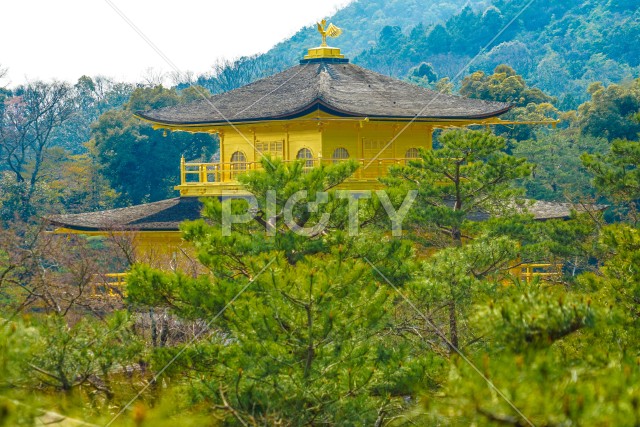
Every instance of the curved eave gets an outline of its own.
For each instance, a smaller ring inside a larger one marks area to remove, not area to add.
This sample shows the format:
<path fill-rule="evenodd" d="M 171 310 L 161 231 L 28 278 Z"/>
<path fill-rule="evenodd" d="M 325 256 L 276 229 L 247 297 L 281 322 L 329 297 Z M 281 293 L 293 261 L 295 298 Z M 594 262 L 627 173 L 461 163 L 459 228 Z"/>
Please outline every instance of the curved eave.
<path fill-rule="evenodd" d="M 107 234 L 125 232 L 180 232 L 179 228 L 162 227 L 156 228 L 140 228 L 130 227 L 106 228 L 93 227 L 72 225 L 50 220 L 47 221 L 52 225 L 58 228 L 54 232 L 57 234 Z"/>
<path fill-rule="evenodd" d="M 308 115 L 316 111 L 321 111 L 328 114 L 343 118 L 378 120 L 393 121 L 437 122 L 450 120 L 465 121 L 482 120 L 496 117 L 506 113 L 514 107 L 514 105 L 509 105 L 504 108 L 484 114 L 479 114 L 463 116 L 398 116 L 376 115 L 366 115 L 339 109 L 334 107 L 322 100 L 318 99 L 316 101 L 300 109 L 277 115 L 261 117 L 252 117 L 240 119 L 234 119 L 214 121 L 181 121 L 158 120 L 140 111 L 133 114 L 140 119 L 151 123 L 155 126 L 168 128 L 185 127 L 198 127 L 232 125 L 263 122 L 294 120 Z"/>

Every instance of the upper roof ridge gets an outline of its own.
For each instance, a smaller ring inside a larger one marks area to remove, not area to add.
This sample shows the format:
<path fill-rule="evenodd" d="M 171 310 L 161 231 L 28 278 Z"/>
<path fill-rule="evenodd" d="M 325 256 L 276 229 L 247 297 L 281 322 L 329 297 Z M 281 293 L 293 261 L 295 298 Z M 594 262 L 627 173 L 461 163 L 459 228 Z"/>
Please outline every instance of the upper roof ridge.
<path fill-rule="evenodd" d="M 214 95 L 207 102 L 202 101 L 149 111 L 135 113 L 140 117 L 158 125 L 224 125 L 229 123 L 254 122 L 291 119 L 303 116 L 316 108 L 317 101 L 321 100 L 328 113 L 342 116 L 379 118 L 403 120 L 481 119 L 499 116 L 511 108 L 511 104 L 466 98 L 459 96 L 442 94 L 348 63 L 337 63 L 324 59 L 311 64 L 300 65 L 234 90 Z"/>
<path fill-rule="evenodd" d="M 331 86 L 331 81 L 334 77 L 331 72 L 325 64 L 320 64 L 317 71 L 317 99 L 325 99 L 330 90 Z"/>
<path fill-rule="evenodd" d="M 335 80 L 339 80 L 340 78 L 339 74 L 335 72 L 335 70 L 328 63 L 324 62 L 320 63 L 317 69 L 317 73 L 318 75 L 322 72 L 326 72 L 331 78 Z"/>

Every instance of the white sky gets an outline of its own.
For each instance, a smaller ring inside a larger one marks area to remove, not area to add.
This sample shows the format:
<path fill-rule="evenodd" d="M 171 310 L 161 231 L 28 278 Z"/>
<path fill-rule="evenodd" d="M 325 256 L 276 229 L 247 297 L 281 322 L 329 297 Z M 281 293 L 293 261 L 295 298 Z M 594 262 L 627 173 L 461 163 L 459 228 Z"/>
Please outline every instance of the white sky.
<path fill-rule="evenodd" d="M 156 71 L 171 71 L 170 67 L 109 5 L 106 0 L 0 0 L 0 66 L 9 69 L 8 78 L 1 81 L 0 86 L 21 84 L 27 79 L 56 79 L 74 82 L 82 75 L 104 75 L 127 81 L 138 81 L 148 68 L 152 68 Z M 334 13 L 338 8 L 347 4 L 349 0 L 109 0 L 114 4 L 182 71 L 205 72 L 219 58 L 231 59 L 266 51 L 275 44 L 292 35 L 301 28 Z"/>

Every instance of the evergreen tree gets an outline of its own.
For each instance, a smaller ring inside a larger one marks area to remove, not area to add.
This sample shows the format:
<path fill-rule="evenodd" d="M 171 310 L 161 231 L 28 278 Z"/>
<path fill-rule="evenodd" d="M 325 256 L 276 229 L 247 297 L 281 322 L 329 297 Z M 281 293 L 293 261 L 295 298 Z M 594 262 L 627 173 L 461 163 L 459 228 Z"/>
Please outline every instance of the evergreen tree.
<path fill-rule="evenodd" d="M 477 131 L 453 131 L 443 134 L 440 140 L 441 148 L 421 151 L 419 160 L 411 161 L 407 166 L 391 168 L 390 177 L 382 180 L 389 186 L 398 188 L 401 193 L 410 188 L 418 191 L 416 202 L 409 216 L 416 238 L 424 244 L 433 247 L 461 246 L 464 239 L 473 238 L 469 232 L 472 219 L 481 219 L 486 215 L 510 216 L 517 210 L 517 197 L 523 192 L 514 186 L 514 181 L 529 176 L 533 167 L 523 159 L 516 158 L 505 153 L 505 139 L 488 133 Z M 450 341 L 456 348 L 459 343 L 457 302 L 459 298 L 453 279 L 446 279 L 442 281 L 452 287 L 447 293 L 444 304 L 448 305 Z M 468 272 L 457 277 L 470 277 Z"/>
<path fill-rule="evenodd" d="M 258 200 L 251 210 L 258 220 L 236 225 L 229 234 L 224 231 L 224 212 L 239 215 L 248 209 L 246 201 L 224 202 L 213 199 L 205 201 L 204 219 L 184 226 L 185 238 L 197 247 L 199 260 L 211 271 L 210 275 L 193 278 L 180 273 L 165 274 L 145 266 L 135 266 L 128 280 L 129 300 L 134 303 L 168 308 L 181 317 L 202 320 L 211 328 L 206 337 L 185 350 L 168 372 L 191 372 L 184 384 L 192 399 L 213 405 L 216 413 L 232 425 L 307 425 L 328 424 L 355 425 L 383 423 L 405 406 L 403 397 L 415 393 L 414 385 L 424 377 L 426 365 L 437 362 L 431 357 L 414 357 L 407 341 L 393 335 L 394 292 L 371 267 L 372 263 L 400 287 L 410 277 L 409 248 L 400 241 L 390 240 L 380 233 L 368 232 L 358 237 L 347 235 L 347 203 L 331 194 L 326 204 L 316 199 L 317 209 L 293 208 L 293 220 L 298 226 L 312 228 L 329 212 L 338 219 L 325 230 L 301 234 L 291 230 L 285 207 L 289 196 L 304 188 L 310 192 L 330 190 L 349 176 L 357 166 L 351 163 L 325 166 L 304 174 L 303 163 L 285 164 L 277 160 L 263 160 L 264 171 L 253 172 L 240 179 Z M 156 353 L 156 366 L 161 367 L 172 358 L 178 349 Z M 278 189 L 274 207 L 268 208 L 268 191 Z"/>
<path fill-rule="evenodd" d="M 612 143 L 610 150 L 607 154 L 583 154 L 582 160 L 586 168 L 593 176 L 593 181 L 597 189 L 619 205 L 622 209 L 622 213 L 628 217 L 635 226 L 640 220 L 638 213 L 640 209 L 640 170 L 638 166 L 640 162 L 640 142 L 635 141 L 617 140 Z"/>
<path fill-rule="evenodd" d="M 607 87 L 598 82 L 591 84 L 588 89 L 591 99 L 580 106 L 578 110 L 578 116 L 579 124 L 584 134 L 599 137 L 605 137 L 610 140 L 621 139 L 637 140 L 640 133 L 640 123 L 634 119 L 640 110 L 640 78 L 624 85 L 611 85 Z"/>
<path fill-rule="evenodd" d="M 517 158 L 505 153 L 506 143 L 505 139 L 486 132 L 478 131 L 450 131 L 442 135 L 438 140 L 442 147 L 432 150 L 422 150 L 419 159 L 411 162 L 407 166 L 395 167 L 390 170 L 390 177 L 382 179 L 389 187 L 409 188 L 418 190 L 418 198 L 410 216 L 417 228 L 429 227 L 432 234 L 430 244 L 438 246 L 460 246 L 466 236 L 464 230 L 474 216 L 490 214 L 495 215 L 513 213 L 517 196 L 522 195 L 522 190 L 514 186 L 515 180 L 527 177 L 531 174 L 533 166 L 521 158 Z M 444 235 L 446 240 L 437 239 Z"/>
<path fill-rule="evenodd" d="M 525 158 L 536 166 L 531 176 L 524 179 L 522 183 L 527 191 L 527 196 L 536 200 L 545 200 L 561 202 L 593 199 L 597 196 L 591 181 L 591 176 L 583 165 L 581 159 L 582 154 L 601 154 L 607 151 L 608 145 L 607 139 L 583 136 L 579 130 L 575 128 L 564 129 L 550 130 L 539 129 L 533 132 L 534 138 L 516 142 L 512 150 L 513 155 Z"/>
<path fill-rule="evenodd" d="M 638 347 L 638 306 L 637 293 L 639 280 L 637 270 L 639 251 L 637 230 L 622 226 L 614 226 L 604 230 L 601 243 L 608 254 L 604 256 L 606 263 L 599 273 L 583 275 L 571 286 L 551 286 L 543 281 L 512 286 L 480 286 L 468 309 L 472 313 L 470 321 L 481 344 L 467 350 L 468 360 L 479 369 L 481 375 L 461 358 L 453 358 L 449 366 L 449 379 L 437 393 L 426 393 L 421 403 L 414 411 L 415 423 L 460 423 L 487 426 L 508 424 L 515 425 L 636 425 L 640 419 L 638 400 L 640 372 L 637 361 Z"/>

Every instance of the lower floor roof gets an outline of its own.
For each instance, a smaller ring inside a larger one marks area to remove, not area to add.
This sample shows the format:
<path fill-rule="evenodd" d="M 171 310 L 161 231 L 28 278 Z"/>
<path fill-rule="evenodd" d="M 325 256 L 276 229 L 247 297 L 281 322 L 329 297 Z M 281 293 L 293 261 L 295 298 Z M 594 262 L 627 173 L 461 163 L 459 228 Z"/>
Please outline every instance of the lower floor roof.
<path fill-rule="evenodd" d="M 92 232 L 127 231 L 164 231 L 177 232 L 182 221 L 200 219 L 203 204 L 199 198 L 193 197 L 181 197 L 156 202 L 121 208 L 93 212 L 74 214 L 52 215 L 45 218 L 52 225 L 70 230 Z M 586 211 L 585 207 L 576 206 L 570 203 L 566 203 L 539 201 L 532 201 L 527 207 L 528 212 L 537 220 L 560 219 L 571 217 L 572 211 Z M 605 206 L 598 205 L 590 207 L 601 211 Z M 474 215 L 474 218 L 482 219 L 486 215 Z"/>

